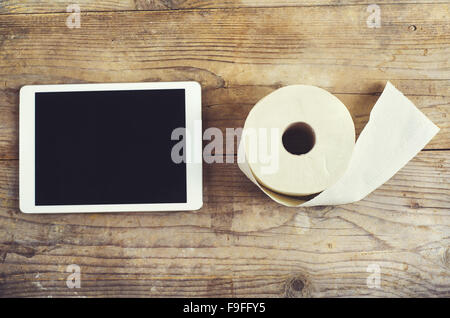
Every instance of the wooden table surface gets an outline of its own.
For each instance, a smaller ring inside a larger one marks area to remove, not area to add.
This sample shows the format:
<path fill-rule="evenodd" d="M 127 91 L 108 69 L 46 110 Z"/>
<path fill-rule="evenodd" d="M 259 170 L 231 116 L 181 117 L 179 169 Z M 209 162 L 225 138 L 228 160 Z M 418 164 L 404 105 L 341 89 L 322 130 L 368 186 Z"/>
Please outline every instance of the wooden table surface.
<path fill-rule="evenodd" d="M 244 296 L 293 297 L 376 296 L 399 297 L 409 296 L 450 297 L 450 123 L 450 1 L 378 0 L 382 25 L 378 28 L 368 27 L 371 1 L 359 0 L 108 0 L 75 2 L 81 7 L 80 29 L 66 26 L 68 1 L 32 0 L 0 0 L 0 296 L 50 297 L 141 296 Z M 204 208 L 195 212 L 48 215 L 24 215 L 18 209 L 18 90 L 24 84 L 167 81 L 196 80 L 203 86 L 203 127 L 241 128 L 251 107 L 262 97 L 280 86 L 300 83 L 320 86 L 332 92 L 349 107 L 359 133 L 368 120 L 369 113 L 388 79 L 416 104 L 441 130 L 425 148 L 389 181 L 360 202 L 334 207 L 288 208 L 277 205 L 262 193 L 241 173 L 236 164 L 204 164 Z M 68 264 L 77 264 L 81 271 L 81 289 L 66 287 Z M 379 267 L 380 286 L 374 284 Z"/>

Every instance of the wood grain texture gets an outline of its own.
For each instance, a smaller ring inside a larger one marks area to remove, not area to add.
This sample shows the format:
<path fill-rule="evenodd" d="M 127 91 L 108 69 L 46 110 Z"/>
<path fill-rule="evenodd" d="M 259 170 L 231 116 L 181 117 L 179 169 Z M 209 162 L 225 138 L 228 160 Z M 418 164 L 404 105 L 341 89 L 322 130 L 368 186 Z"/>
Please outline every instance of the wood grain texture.
<path fill-rule="evenodd" d="M 68 1 L 66 0 L 2 0 L 0 7 L 0 14 L 45 13 L 51 13 L 66 12 L 69 4 L 78 4 L 82 12 L 123 11 L 159 10 L 202 9 L 256 7 L 263 8 L 274 7 L 336 6 L 355 5 L 367 6 L 374 3 L 372 0 L 304 0 L 300 1 L 296 0 L 101 0 L 97 1 L 87 0 Z M 390 4 L 407 4 L 440 3 L 447 4 L 448 0 L 379 0 L 375 2 L 379 5 Z"/>
<path fill-rule="evenodd" d="M 449 99 L 450 93 L 450 34 L 448 2 L 382 1 L 382 28 L 367 29 L 366 1 L 202 1 L 111 1 L 82 1 L 81 29 L 66 28 L 65 2 L 25 1 L 2 1 L 0 7 L 0 144 L 0 296 L 73 296 L 269 296 L 273 297 L 368 296 L 399 296 L 450 297 L 450 151 Z M 279 206 L 266 197 L 232 164 L 204 165 L 205 206 L 198 212 L 68 215 L 28 215 L 18 212 L 18 90 L 24 84 L 156 81 L 196 80 L 202 84 L 204 127 L 241 128 L 249 110 L 259 99 L 280 86 L 302 83 L 320 86 L 337 95 L 349 108 L 359 134 L 367 121 L 371 109 L 388 79 L 408 96 L 441 130 L 423 151 L 390 180 L 362 201 L 344 206 L 294 209 Z M 76 290 L 65 287 L 68 264 L 79 264 L 82 271 L 82 288 Z M 367 288 L 367 266 L 377 264 L 381 269 L 381 289 Z"/>
<path fill-rule="evenodd" d="M 242 175 L 235 164 L 218 164 L 205 166 L 205 206 L 197 212 L 70 215 L 25 215 L 17 211 L 17 160 L 2 161 L 0 168 L 0 243 L 4 258 L 0 264 L 0 290 L 3 296 L 234 296 L 445 296 L 450 297 L 450 264 L 449 259 L 450 201 L 448 184 L 450 161 L 447 152 L 422 152 L 388 182 L 364 200 L 354 204 L 332 207 L 293 209 L 278 206 L 264 195 Z M 65 287 L 66 265 L 77 263 L 82 269 L 82 288 L 75 292 Z M 366 284 L 367 268 L 371 263 L 381 266 L 381 289 L 369 289 Z M 303 281 L 305 288 L 295 293 L 289 284 L 295 278 Z"/>
<path fill-rule="evenodd" d="M 442 129 L 440 133 L 427 145 L 427 149 L 450 149 L 449 107 L 450 83 L 449 53 L 450 29 L 448 22 L 449 4 L 388 6 L 383 20 L 386 25 L 380 29 L 368 29 L 365 24 L 366 12 L 359 7 L 319 7 L 213 10 L 196 11 L 150 12 L 87 13 L 82 15 L 80 29 L 70 29 L 65 26 L 66 14 L 0 16 L 0 73 L 3 83 L 0 87 L 0 106 L 3 126 L 0 135 L 0 157 L 12 159 L 17 158 L 17 120 L 18 90 L 23 84 L 100 82 L 114 82 L 192 80 L 200 81 L 204 88 L 204 109 L 206 125 L 220 128 L 241 126 L 248 111 L 257 100 L 276 88 L 287 84 L 304 83 L 320 86 L 336 94 L 352 110 L 359 132 L 367 121 L 370 110 L 387 81 L 390 80 Z M 407 27 L 415 24 L 418 30 L 411 32 Z"/>

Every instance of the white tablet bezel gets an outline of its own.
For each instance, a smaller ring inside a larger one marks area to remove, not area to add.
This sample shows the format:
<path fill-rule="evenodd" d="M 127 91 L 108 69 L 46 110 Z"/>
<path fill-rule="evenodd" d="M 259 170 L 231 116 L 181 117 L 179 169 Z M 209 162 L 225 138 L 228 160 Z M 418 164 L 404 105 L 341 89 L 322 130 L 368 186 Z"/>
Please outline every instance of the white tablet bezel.
<path fill-rule="evenodd" d="M 25 213 L 83 213 L 106 212 L 155 211 L 168 211 L 195 210 L 201 208 L 203 203 L 202 196 L 202 139 L 201 116 L 201 87 L 199 83 L 193 82 L 172 82 L 136 83 L 85 84 L 39 85 L 30 85 L 24 86 L 20 89 L 19 110 L 19 206 L 21 211 Z M 141 204 L 112 204 L 78 205 L 35 205 L 35 92 L 44 92 L 103 91 L 124 90 L 150 90 L 152 89 L 185 89 L 186 119 L 186 142 L 187 158 L 186 162 L 187 190 L 187 203 Z"/>

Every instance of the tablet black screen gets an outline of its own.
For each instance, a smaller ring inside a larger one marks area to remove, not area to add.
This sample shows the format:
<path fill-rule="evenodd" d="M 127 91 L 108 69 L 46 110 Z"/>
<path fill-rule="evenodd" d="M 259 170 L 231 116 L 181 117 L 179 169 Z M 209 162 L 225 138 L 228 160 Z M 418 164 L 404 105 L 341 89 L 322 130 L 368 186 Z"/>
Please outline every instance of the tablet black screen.
<path fill-rule="evenodd" d="M 35 205 L 130 204 L 147 203 L 187 203 L 185 163 L 174 163 L 171 158 L 172 146 L 181 141 L 171 140 L 172 130 L 178 127 L 185 127 L 185 89 L 168 89 L 164 90 L 97 91 L 81 92 L 37 92 L 35 96 Z"/>

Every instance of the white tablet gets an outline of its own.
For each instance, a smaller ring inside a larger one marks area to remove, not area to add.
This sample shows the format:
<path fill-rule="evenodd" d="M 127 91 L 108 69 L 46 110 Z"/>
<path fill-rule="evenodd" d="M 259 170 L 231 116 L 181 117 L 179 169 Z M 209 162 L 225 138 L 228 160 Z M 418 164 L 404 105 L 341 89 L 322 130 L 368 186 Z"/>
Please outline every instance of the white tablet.
<path fill-rule="evenodd" d="M 19 187 L 20 211 L 27 213 L 119 212 L 126 211 L 170 211 L 199 209 L 202 205 L 202 158 L 201 109 L 201 86 L 196 82 L 161 82 L 155 83 L 80 84 L 60 85 L 35 85 L 22 87 L 20 91 L 19 148 Z"/>

